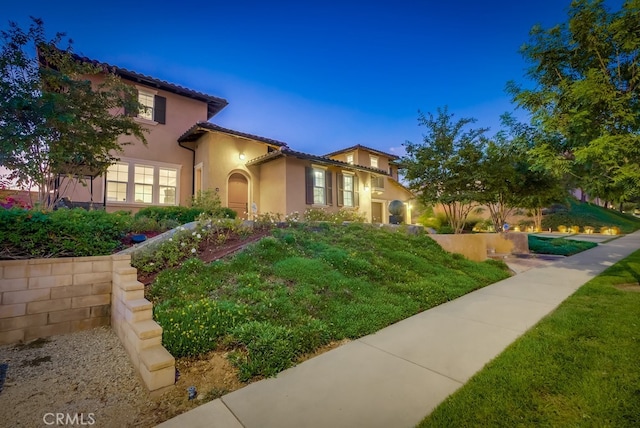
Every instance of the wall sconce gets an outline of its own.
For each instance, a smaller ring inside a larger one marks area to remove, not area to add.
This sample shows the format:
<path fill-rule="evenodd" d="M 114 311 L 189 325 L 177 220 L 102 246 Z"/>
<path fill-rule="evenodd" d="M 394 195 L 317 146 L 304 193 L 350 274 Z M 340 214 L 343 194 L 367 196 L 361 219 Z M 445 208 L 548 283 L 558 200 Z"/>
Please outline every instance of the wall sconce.
<path fill-rule="evenodd" d="M 364 191 L 367 192 L 369 191 L 369 186 L 367 185 L 364 186 Z"/>
<path fill-rule="evenodd" d="M 239 159 L 243 161 L 243 159 L 244 161 L 246 157 L 244 153 L 242 152 L 240 152 L 239 155 Z"/>

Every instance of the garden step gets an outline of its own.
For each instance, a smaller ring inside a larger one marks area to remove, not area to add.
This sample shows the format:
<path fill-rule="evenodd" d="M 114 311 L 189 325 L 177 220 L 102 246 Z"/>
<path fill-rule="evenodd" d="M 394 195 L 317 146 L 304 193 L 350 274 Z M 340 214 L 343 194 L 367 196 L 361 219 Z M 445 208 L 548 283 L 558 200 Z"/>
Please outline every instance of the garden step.
<path fill-rule="evenodd" d="M 131 326 L 134 331 L 139 339 L 147 339 L 162 335 L 162 327 L 153 320 L 146 320 L 132 323 Z"/>
<path fill-rule="evenodd" d="M 124 302 L 126 306 L 130 311 L 135 312 L 148 310 L 152 310 L 153 306 L 151 302 L 146 299 L 135 299 L 133 300 L 129 300 Z"/>
<path fill-rule="evenodd" d="M 139 355 L 141 360 L 147 369 L 151 372 L 159 370 L 168 367 L 174 366 L 175 362 L 174 358 L 164 347 L 160 346 L 154 346 L 154 347 L 142 350 Z"/>

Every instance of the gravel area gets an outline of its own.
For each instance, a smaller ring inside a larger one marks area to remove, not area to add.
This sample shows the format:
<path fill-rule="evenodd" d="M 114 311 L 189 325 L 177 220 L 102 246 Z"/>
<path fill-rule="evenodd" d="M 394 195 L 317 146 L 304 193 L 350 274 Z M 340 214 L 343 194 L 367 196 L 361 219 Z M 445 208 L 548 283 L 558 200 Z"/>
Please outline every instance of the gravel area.
<path fill-rule="evenodd" d="M 13 427 L 41 427 L 61 425 L 84 425 L 96 427 L 144 427 L 156 425 L 153 410 L 157 405 L 150 397 L 130 362 L 129 358 L 117 337 L 108 326 L 90 330 L 38 340 L 25 344 L 0 346 L 0 363 L 8 363 L 7 376 L 0 397 L 0 426 Z M 65 423 L 56 423 L 56 414 L 63 414 Z"/>

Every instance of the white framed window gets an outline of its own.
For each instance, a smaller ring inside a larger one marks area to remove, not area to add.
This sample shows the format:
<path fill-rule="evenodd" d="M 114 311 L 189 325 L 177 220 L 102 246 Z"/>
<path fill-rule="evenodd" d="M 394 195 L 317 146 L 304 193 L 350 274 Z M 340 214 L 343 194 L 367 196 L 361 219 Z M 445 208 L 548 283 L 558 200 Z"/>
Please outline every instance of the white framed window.
<path fill-rule="evenodd" d="M 305 178 L 306 196 L 305 201 L 307 205 L 332 205 L 332 172 L 323 167 L 313 166 L 305 168 Z"/>
<path fill-rule="evenodd" d="M 177 178 L 177 170 L 168 168 L 159 168 L 159 203 L 161 204 L 176 205 Z"/>
<path fill-rule="evenodd" d="M 180 171 L 181 165 L 168 164 L 164 163 L 131 159 L 124 159 L 109 167 L 107 174 L 107 202 L 147 205 L 177 205 L 179 200 Z"/>
<path fill-rule="evenodd" d="M 140 108 L 136 117 L 140 121 L 146 124 L 154 125 L 166 123 L 166 106 L 167 102 L 165 97 L 158 95 L 157 91 L 140 85 L 136 85 L 137 93 L 137 98 Z"/>
<path fill-rule="evenodd" d="M 142 203 L 151 204 L 153 201 L 154 175 L 154 169 L 152 166 L 140 165 L 136 164 L 134 168 L 134 178 L 135 188 L 134 201 L 137 203 Z"/>
<path fill-rule="evenodd" d="M 354 176 L 345 174 L 343 177 L 343 205 L 347 207 L 354 207 Z"/>
<path fill-rule="evenodd" d="M 350 153 L 346 155 L 346 163 L 353 165 L 354 163 L 354 154 L 352 153 Z"/>
<path fill-rule="evenodd" d="M 129 165 L 126 163 L 121 163 L 119 162 L 110 166 L 107 171 L 107 201 L 112 201 L 125 202 L 127 199 L 129 175 Z"/>
<path fill-rule="evenodd" d="M 316 168 L 313 168 L 313 203 L 319 205 L 324 205 L 326 202 L 326 189 L 325 174 L 325 170 Z"/>
<path fill-rule="evenodd" d="M 359 181 L 357 175 L 350 171 L 344 171 L 338 174 L 337 179 L 337 186 L 338 206 L 351 207 L 355 207 L 359 206 Z"/>
<path fill-rule="evenodd" d="M 378 163 L 378 157 L 376 156 L 370 155 L 370 166 L 373 168 L 379 168 Z"/>
<path fill-rule="evenodd" d="M 138 90 L 138 101 L 141 105 L 141 108 L 138 113 L 138 117 L 149 120 L 154 120 L 154 101 L 155 95 L 151 93 Z"/>

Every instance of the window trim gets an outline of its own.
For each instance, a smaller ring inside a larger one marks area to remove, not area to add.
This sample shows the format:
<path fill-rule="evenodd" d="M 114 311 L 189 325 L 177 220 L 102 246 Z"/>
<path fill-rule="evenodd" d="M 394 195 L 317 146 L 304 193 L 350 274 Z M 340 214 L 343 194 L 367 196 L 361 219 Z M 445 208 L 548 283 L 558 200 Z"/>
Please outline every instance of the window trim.
<path fill-rule="evenodd" d="M 137 207 L 158 206 L 178 206 L 180 203 L 180 193 L 182 165 L 141 159 L 122 157 L 117 163 L 128 165 L 127 195 L 125 201 L 110 201 L 105 199 L 108 206 L 133 206 Z M 153 167 L 152 203 L 135 202 L 135 198 L 135 165 L 149 167 Z M 168 169 L 176 171 L 175 204 L 170 204 L 159 202 L 163 199 L 160 194 L 159 169 Z M 108 181 L 105 173 L 105 184 L 104 195 L 108 194 Z"/>
<path fill-rule="evenodd" d="M 355 209 L 359 207 L 359 179 L 358 175 L 351 171 L 341 171 L 337 177 L 337 194 L 338 198 L 337 205 L 342 207 Z M 346 176 L 352 177 L 352 190 L 348 191 L 344 190 L 344 177 Z M 345 205 L 344 201 L 346 192 L 352 193 L 351 194 L 352 205 Z"/>
<path fill-rule="evenodd" d="M 372 168 L 376 168 L 379 169 L 379 158 L 378 156 L 370 155 L 370 165 Z M 374 159 L 376 164 L 375 166 L 373 165 L 374 161 Z"/>
<path fill-rule="evenodd" d="M 305 204 L 315 207 L 325 207 L 333 205 L 333 191 L 332 172 L 327 167 L 319 165 L 313 165 L 305 167 Z M 324 171 L 324 203 L 317 203 L 315 199 L 315 171 Z"/>

